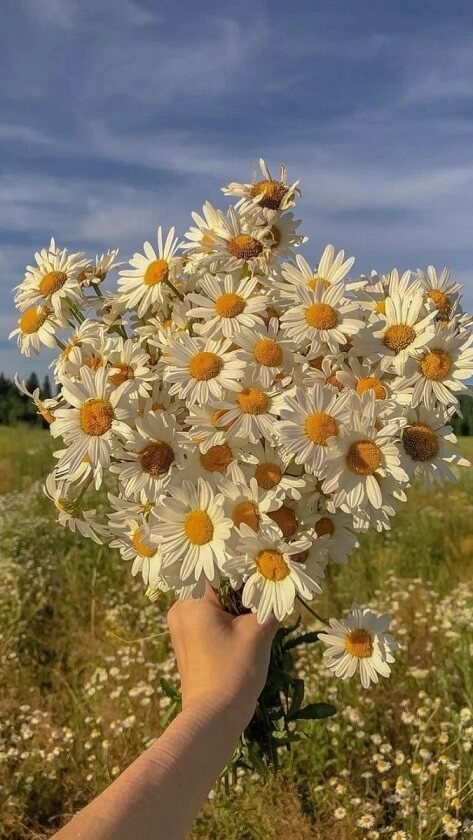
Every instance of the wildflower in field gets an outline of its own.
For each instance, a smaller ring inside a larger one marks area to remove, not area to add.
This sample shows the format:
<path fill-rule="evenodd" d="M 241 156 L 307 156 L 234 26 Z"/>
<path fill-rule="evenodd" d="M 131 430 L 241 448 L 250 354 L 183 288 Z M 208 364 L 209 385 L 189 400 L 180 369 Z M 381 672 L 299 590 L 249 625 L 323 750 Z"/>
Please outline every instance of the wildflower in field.
<path fill-rule="evenodd" d="M 346 336 L 355 334 L 364 326 L 358 304 L 345 296 L 345 288 L 342 281 L 327 287 L 322 283 L 316 284 L 314 289 L 304 286 L 296 287 L 294 304 L 286 309 L 281 317 L 281 327 L 289 339 L 297 343 L 300 348 L 313 353 L 319 353 L 325 343 L 331 353 L 339 353 L 342 346 L 346 344 Z"/>
<path fill-rule="evenodd" d="M 459 300 L 459 293 L 461 290 L 461 284 L 452 281 L 449 270 L 445 268 L 439 273 L 434 266 L 429 265 L 425 272 L 420 269 L 417 270 L 416 281 L 416 285 L 423 293 L 424 299 L 429 306 L 436 310 L 436 317 L 442 321 L 448 321 Z"/>
<path fill-rule="evenodd" d="M 60 327 L 60 323 L 50 306 L 46 304 L 41 304 L 29 307 L 22 312 L 18 320 L 18 327 L 9 334 L 9 338 L 17 337 L 17 341 L 19 349 L 25 356 L 30 357 L 33 353 L 38 354 L 42 345 L 52 349 L 56 347 L 56 333 Z"/>
<path fill-rule="evenodd" d="M 377 313 L 370 327 L 363 331 L 357 343 L 359 354 L 369 358 L 374 361 L 380 361 L 382 368 L 394 370 L 398 373 L 403 373 L 407 359 L 416 355 L 426 344 L 434 334 L 434 328 L 433 324 L 434 312 L 429 312 L 424 305 L 422 295 L 413 290 L 403 295 L 397 290 L 384 300 L 384 311 Z"/>
<path fill-rule="evenodd" d="M 325 289 L 344 280 L 355 263 L 355 259 L 351 257 L 345 260 L 345 254 L 343 250 L 336 253 L 333 245 L 327 245 L 316 268 L 312 268 L 302 255 L 298 254 L 295 258 L 296 265 L 289 263 L 284 263 L 281 270 L 283 280 L 278 283 L 284 298 L 288 298 L 293 304 L 297 303 L 297 290 L 302 288 L 314 291 L 319 286 Z M 346 290 L 352 288 L 351 284 L 346 284 Z"/>
<path fill-rule="evenodd" d="M 287 182 L 287 171 L 285 166 L 280 166 L 279 178 L 273 178 L 269 169 L 264 159 L 260 158 L 259 163 L 262 179 L 251 183 L 244 183 L 232 182 L 221 190 L 225 195 L 238 196 L 247 199 L 261 207 L 276 211 L 282 211 L 293 205 L 296 197 L 300 192 L 298 188 L 299 180 L 290 185 Z"/>
<path fill-rule="evenodd" d="M 310 542 L 306 540 L 287 542 L 282 539 L 279 529 L 272 527 L 262 528 L 255 534 L 254 530 L 243 522 L 240 526 L 241 539 L 235 548 L 236 554 L 234 558 L 225 557 L 221 569 L 237 584 L 244 580 L 242 596 L 243 605 L 251 608 L 258 615 L 258 619 L 262 624 L 272 612 L 281 621 L 293 611 L 294 603 L 297 594 L 310 599 L 313 592 L 320 592 L 319 580 L 323 577 L 323 569 L 314 558 L 310 556 Z"/>
<path fill-rule="evenodd" d="M 355 603 L 345 620 L 330 619 L 326 631 L 319 634 L 319 638 L 327 647 L 324 656 L 324 662 L 340 679 L 349 679 L 359 670 L 361 682 L 364 688 L 368 688 L 371 682 L 378 683 L 378 674 L 387 677 L 391 672 L 390 666 L 394 661 L 393 652 L 399 649 L 399 645 L 387 631 L 390 623 L 389 615 L 378 616 L 369 610 L 360 608 Z"/>
<path fill-rule="evenodd" d="M 136 252 L 130 262 L 130 268 L 121 269 L 118 285 L 121 298 L 126 305 L 127 309 L 136 309 L 138 316 L 142 317 L 149 311 L 153 312 L 160 311 L 171 295 L 169 283 L 176 279 L 176 271 L 180 261 L 176 254 L 180 243 L 175 236 L 175 229 L 171 227 L 164 241 L 162 228 L 159 226 L 157 234 L 158 251 L 148 241 L 143 244 L 144 255 Z"/>
<path fill-rule="evenodd" d="M 58 461 L 57 470 L 58 478 L 67 474 L 74 475 L 80 467 L 86 455 L 93 470 L 96 487 L 100 487 L 104 470 L 110 466 L 114 435 L 129 428 L 122 425 L 124 420 L 130 416 L 131 409 L 127 401 L 130 383 L 125 383 L 119 388 L 114 387 L 109 374 L 104 367 L 92 372 L 88 367 L 82 367 L 81 372 L 81 381 L 69 381 L 62 386 L 61 396 L 70 406 L 58 408 L 55 413 L 55 421 L 51 426 L 51 434 L 55 437 L 62 436 L 68 447 Z"/>
<path fill-rule="evenodd" d="M 229 273 L 223 278 L 206 274 L 201 282 L 201 293 L 189 293 L 189 301 L 193 304 L 186 315 L 196 319 L 202 319 L 203 323 L 196 323 L 195 328 L 197 334 L 209 336 L 213 338 L 227 338 L 234 337 L 244 327 L 252 329 L 262 322 L 259 314 L 266 306 L 267 300 L 264 294 L 259 290 L 257 278 L 245 279 L 236 279 Z"/>
<path fill-rule="evenodd" d="M 42 305 L 51 309 L 60 321 L 64 321 L 70 311 L 71 306 L 82 306 L 82 293 L 78 275 L 85 266 L 84 253 L 69 254 L 66 249 L 59 249 L 54 245 L 50 250 L 35 254 L 37 266 L 28 266 L 24 280 L 16 289 L 15 302 L 22 311 Z"/>

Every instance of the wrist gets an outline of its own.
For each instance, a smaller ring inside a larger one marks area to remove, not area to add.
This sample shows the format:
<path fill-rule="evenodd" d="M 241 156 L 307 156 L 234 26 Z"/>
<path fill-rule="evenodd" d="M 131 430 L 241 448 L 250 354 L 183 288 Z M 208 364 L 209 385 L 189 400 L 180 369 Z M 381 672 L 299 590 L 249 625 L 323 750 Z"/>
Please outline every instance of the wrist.
<path fill-rule="evenodd" d="M 222 692 L 203 692 L 184 699 L 182 709 L 183 713 L 204 723 L 215 724 L 220 723 L 237 731 L 239 735 L 249 723 L 256 707 L 256 698 L 248 697 L 241 694 L 234 694 Z"/>

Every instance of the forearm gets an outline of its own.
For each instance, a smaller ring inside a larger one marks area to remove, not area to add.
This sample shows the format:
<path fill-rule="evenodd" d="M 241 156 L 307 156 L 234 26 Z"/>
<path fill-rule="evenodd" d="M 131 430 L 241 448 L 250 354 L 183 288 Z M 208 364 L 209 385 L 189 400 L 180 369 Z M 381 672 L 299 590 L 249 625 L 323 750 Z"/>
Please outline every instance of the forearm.
<path fill-rule="evenodd" d="M 232 751 L 246 722 L 244 716 L 232 706 L 204 703 L 182 711 L 159 739 L 145 752 L 109 787 L 56 835 L 57 840 L 123 840 L 182 840 L 191 828 L 192 822 L 219 774 L 231 756 Z"/>

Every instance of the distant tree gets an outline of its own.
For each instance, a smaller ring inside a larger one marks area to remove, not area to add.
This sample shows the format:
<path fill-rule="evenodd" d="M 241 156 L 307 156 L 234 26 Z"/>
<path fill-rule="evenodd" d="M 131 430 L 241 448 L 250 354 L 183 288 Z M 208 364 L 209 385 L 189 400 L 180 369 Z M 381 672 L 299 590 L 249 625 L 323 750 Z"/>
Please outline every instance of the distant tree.
<path fill-rule="evenodd" d="M 26 385 L 28 389 L 32 394 L 36 388 L 39 388 L 39 380 L 35 372 L 32 372 L 28 378 L 26 382 Z"/>
<path fill-rule="evenodd" d="M 44 399 L 48 399 L 52 397 L 52 393 L 50 381 L 48 376 L 46 375 L 43 381 L 43 383 L 41 389 L 41 398 Z"/>

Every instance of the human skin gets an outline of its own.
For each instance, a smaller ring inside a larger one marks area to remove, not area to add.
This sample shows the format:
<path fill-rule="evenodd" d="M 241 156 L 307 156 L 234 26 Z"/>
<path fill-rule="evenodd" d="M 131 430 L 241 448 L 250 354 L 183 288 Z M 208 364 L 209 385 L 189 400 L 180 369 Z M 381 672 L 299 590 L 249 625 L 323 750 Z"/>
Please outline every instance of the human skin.
<path fill-rule="evenodd" d="M 190 829 L 193 821 L 215 781 L 229 759 L 241 733 L 250 720 L 266 679 L 272 641 L 278 625 L 274 619 L 261 626 L 252 614 L 233 616 L 223 611 L 213 590 L 209 586 L 203 599 L 176 603 L 168 612 L 168 622 L 181 680 L 182 710 L 162 735 L 123 772 L 109 787 L 53 836 L 57 840 L 183 840 Z"/>

